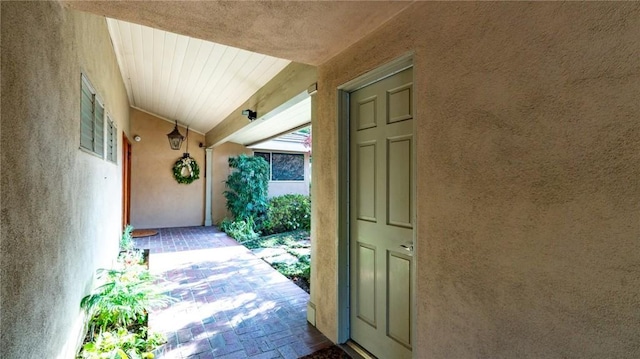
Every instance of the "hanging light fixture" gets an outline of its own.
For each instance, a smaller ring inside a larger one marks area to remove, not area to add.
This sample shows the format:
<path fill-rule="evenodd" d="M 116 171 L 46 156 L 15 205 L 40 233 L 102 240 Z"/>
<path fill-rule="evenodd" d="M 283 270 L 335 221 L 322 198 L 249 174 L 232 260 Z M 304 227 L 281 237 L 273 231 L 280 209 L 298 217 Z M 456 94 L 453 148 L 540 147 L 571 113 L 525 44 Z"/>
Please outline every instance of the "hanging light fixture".
<path fill-rule="evenodd" d="M 184 136 L 180 133 L 178 129 L 177 120 L 176 121 L 175 127 L 171 133 L 167 134 L 168 139 L 172 150 L 180 150 L 183 139 L 184 141 Z"/>

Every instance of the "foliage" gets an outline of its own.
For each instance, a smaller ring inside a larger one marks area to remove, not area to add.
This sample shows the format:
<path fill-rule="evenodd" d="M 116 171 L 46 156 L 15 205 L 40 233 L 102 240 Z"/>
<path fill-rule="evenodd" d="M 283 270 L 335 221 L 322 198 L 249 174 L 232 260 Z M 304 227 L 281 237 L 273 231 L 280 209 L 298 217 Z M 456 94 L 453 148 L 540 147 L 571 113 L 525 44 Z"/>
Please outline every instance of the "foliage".
<path fill-rule="evenodd" d="M 121 237 L 120 243 L 119 243 L 121 252 L 122 251 L 129 251 L 133 249 L 134 241 L 133 243 L 132 233 L 134 229 L 134 227 L 128 224 L 125 228 Z"/>
<path fill-rule="evenodd" d="M 241 220 L 231 221 L 227 219 L 223 220 L 220 227 L 224 231 L 230 236 L 242 243 L 244 242 L 253 240 L 258 238 L 260 234 L 255 231 L 255 226 L 253 218 L 250 217 L 245 220 Z"/>
<path fill-rule="evenodd" d="M 232 224 L 233 222 L 234 221 L 228 218 L 224 218 L 219 224 L 219 229 L 225 232 L 226 233 Z"/>
<path fill-rule="evenodd" d="M 297 263 L 292 264 L 280 263 L 273 263 L 272 266 L 282 274 L 286 277 L 291 279 L 302 278 L 309 282 L 310 280 L 310 262 L 308 256 L 302 256 Z"/>
<path fill-rule="evenodd" d="M 173 173 L 174 177 L 178 183 L 185 184 L 189 184 L 198 179 L 199 179 L 200 170 L 196 160 L 186 154 L 183 158 L 178 159 L 175 163 L 173 167 Z M 184 170 L 186 169 L 187 175 L 183 175 Z"/>
<path fill-rule="evenodd" d="M 231 213 L 236 221 L 244 221 L 250 218 L 256 221 L 260 221 L 266 212 L 269 175 L 269 165 L 263 158 L 259 157 L 249 156 L 243 154 L 237 157 L 231 157 L 228 161 L 230 167 L 234 169 L 225 182 L 228 190 L 224 191 L 224 195 L 227 200 L 227 208 Z"/>
<path fill-rule="evenodd" d="M 97 328 L 101 332 L 121 327 L 127 327 L 135 323 L 143 323 L 149 310 L 166 305 L 170 302 L 171 298 L 160 292 L 154 283 L 155 279 L 146 268 L 140 265 L 130 265 L 121 270 L 99 270 L 99 277 L 106 279 L 106 284 L 97 287 L 93 292 L 82 299 L 81 306 L 89 314 L 94 333 Z"/>
<path fill-rule="evenodd" d="M 120 269 L 116 270 L 98 269 L 98 279 L 105 284 L 98 287 L 82 299 L 80 305 L 86 312 L 89 319 L 90 331 L 78 357 L 84 359 L 141 359 L 154 357 L 152 351 L 167 340 L 160 334 L 147 332 L 148 313 L 152 309 L 164 306 L 174 299 L 160 292 L 159 288 L 156 284 L 157 278 L 153 277 L 144 264 L 143 251 L 133 248 L 134 243 L 131 234 L 133 227 L 127 224 L 120 241 L 121 252 L 118 258 Z"/>
<path fill-rule="evenodd" d="M 299 242 L 309 240 L 309 232 L 304 230 L 300 230 L 260 237 L 251 241 L 244 242 L 243 245 L 249 249 L 266 248 L 280 248 L 284 247 L 289 248 L 300 248 L 305 246 Z"/>
<path fill-rule="evenodd" d="M 269 201 L 266 218 L 263 224 L 263 232 L 268 234 L 279 233 L 301 229 L 306 230 L 310 230 L 311 218 L 311 203 L 310 196 L 306 196 L 297 194 L 289 194 L 272 198 Z"/>
<path fill-rule="evenodd" d="M 131 249 L 126 251 L 122 251 L 119 255 L 118 260 L 121 263 L 125 266 L 140 265 L 144 264 L 144 255 L 142 250 L 138 249 Z"/>
<path fill-rule="evenodd" d="M 303 230 L 289 232 L 276 234 L 262 237 L 249 241 L 243 243 L 244 246 L 250 249 L 265 248 L 285 248 L 288 253 L 298 258 L 298 262 L 293 264 L 275 263 L 271 265 L 282 274 L 293 281 L 303 289 L 308 292 L 310 279 L 310 256 L 307 254 L 302 254 L 296 249 L 308 247 L 309 233 L 310 232 Z"/>
<path fill-rule="evenodd" d="M 130 332 L 125 328 L 120 328 L 113 331 L 102 332 L 91 342 L 86 343 L 82 348 L 79 358 L 88 359 L 137 359 L 154 358 L 153 350 L 167 341 L 161 334 L 157 333 L 148 334 L 144 329 L 137 333 Z"/>

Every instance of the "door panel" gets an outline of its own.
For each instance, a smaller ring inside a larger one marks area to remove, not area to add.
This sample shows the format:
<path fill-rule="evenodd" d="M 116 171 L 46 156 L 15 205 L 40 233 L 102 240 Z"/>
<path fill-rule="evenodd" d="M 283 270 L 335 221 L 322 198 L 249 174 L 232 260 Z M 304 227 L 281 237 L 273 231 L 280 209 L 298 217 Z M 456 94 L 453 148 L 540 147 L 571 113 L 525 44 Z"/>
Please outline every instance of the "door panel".
<path fill-rule="evenodd" d="M 350 240 L 350 271 L 351 283 L 350 318 L 352 339 L 379 358 L 411 358 L 412 322 L 412 252 L 405 249 L 403 245 L 412 250 L 414 216 L 413 209 L 413 156 L 414 152 L 413 127 L 412 69 L 407 70 L 350 93 Z"/>
<path fill-rule="evenodd" d="M 376 300 L 375 296 L 376 288 L 375 278 L 376 266 L 376 258 L 375 248 L 371 246 L 363 244 L 359 244 L 358 263 L 357 291 L 358 297 L 357 314 L 358 318 L 364 321 L 375 328 L 377 326 L 376 319 Z"/>
<path fill-rule="evenodd" d="M 388 300 L 387 311 L 387 330 L 389 337 L 397 341 L 406 347 L 411 348 L 411 296 L 406 294 L 411 292 L 411 257 L 406 255 L 388 251 L 388 263 L 387 296 Z"/>
<path fill-rule="evenodd" d="M 358 219 L 367 221 L 376 222 L 376 183 L 375 179 L 376 159 L 376 142 L 360 143 L 358 149 L 358 178 L 361 179 L 358 186 L 357 205 L 357 209 Z"/>
<path fill-rule="evenodd" d="M 390 225 L 412 228 L 412 203 L 411 199 L 412 179 L 411 163 L 412 159 L 412 143 L 411 136 L 403 136 L 387 140 L 387 147 L 388 151 L 387 172 L 387 223 Z"/>
<path fill-rule="evenodd" d="M 377 123 L 376 109 L 377 105 L 377 96 L 373 96 L 366 99 L 361 100 L 358 104 L 358 130 L 362 130 L 374 127 L 376 127 Z"/>

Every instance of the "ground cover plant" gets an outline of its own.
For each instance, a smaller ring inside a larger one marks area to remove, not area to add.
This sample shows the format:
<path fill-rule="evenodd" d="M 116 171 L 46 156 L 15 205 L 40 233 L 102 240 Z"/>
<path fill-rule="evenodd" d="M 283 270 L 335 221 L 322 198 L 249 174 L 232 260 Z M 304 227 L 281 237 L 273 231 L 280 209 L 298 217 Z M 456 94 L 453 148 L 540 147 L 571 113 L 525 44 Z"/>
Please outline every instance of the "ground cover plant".
<path fill-rule="evenodd" d="M 81 308 L 85 310 L 89 319 L 88 326 L 88 332 L 78 357 L 84 359 L 129 359 L 154 358 L 153 351 L 166 341 L 161 334 L 148 332 L 148 313 L 152 310 L 166 305 L 174 300 L 161 292 L 157 283 L 158 279 L 151 275 L 146 265 L 143 261 L 142 251 L 133 248 L 133 242 L 130 236 L 133 228 L 127 227 L 120 242 L 122 250 L 118 259 L 118 267 L 114 269 L 98 269 L 98 280 L 102 283 L 81 300 Z"/>
<path fill-rule="evenodd" d="M 306 229 L 282 233 L 261 237 L 241 243 L 246 247 L 253 250 L 264 248 L 284 249 L 289 254 L 297 259 L 297 262 L 291 264 L 275 262 L 270 264 L 283 275 L 291 280 L 297 285 L 309 293 L 310 285 L 310 255 L 306 253 L 305 249 L 308 249 L 310 244 L 309 239 L 309 233 Z"/>

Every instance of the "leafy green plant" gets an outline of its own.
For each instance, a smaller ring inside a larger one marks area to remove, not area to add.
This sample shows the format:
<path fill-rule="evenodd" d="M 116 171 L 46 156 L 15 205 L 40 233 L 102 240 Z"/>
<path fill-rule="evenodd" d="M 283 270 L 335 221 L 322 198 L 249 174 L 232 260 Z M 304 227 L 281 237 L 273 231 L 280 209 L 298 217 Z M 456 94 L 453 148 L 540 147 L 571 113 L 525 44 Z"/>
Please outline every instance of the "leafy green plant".
<path fill-rule="evenodd" d="M 121 251 L 129 251 L 133 249 L 134 241 L 133 243 L 132 233 L 134 229 L 134 227 L 128 224 L 125 228 L 121 237 L 119 245 Z"/>
<path fill-rule="evenodd" d="M 234 221 L 228 218 L 224 218 L 218 225 L 219 229 L 222 231 L 227 232 L 233 222 Z"/>
<path fill-rule="evenodd" d="M 263 158 L 259 157 L 249 156 L 243 154 L 237 157 L 231 157 L 228 161 L 230 167 L 234 169 L 225 182 L 228 190 L 224 191 L 224 195 L 227 200 L 227 208 L 233 216 L 235 221 L 244 221 L 250 218 L 254 220 L 260 221 L 267 209 L 267 201 L 269 174 L 269 165 Z"/>
<path fill-rule="evenodd" d="M 260 235 L 255 230 L 255 225 L 253 220 L 254 219 L 250 217 L 245 220 L 238 220 L 231 222 L 229 222 L 223 226 L 225 228 L 223 230 L 230 236 L 242 243 L 245 242 L 257 239 Z"/>
<path fill-rule="evenodd" d="M 306 246 L 306 241 L 309 240 L 309 232 L 304 230 L 298 230 L 289 232 L 281 233 L 260 237 L 254 240 L 243 242 L 243 245 L 249 249 L 264 248 L 300 248 Z M 304 244 L 300 243 L 305 240 Z"/>
<path fill-rule="evenodd" d="M 289 194 L 275 197 L 269 200 L 266 218 L 263 224 L 263 232 L 269 234 L 286 232 L 301 229 L 306 230 L 310 230 L 311 218 L 311 203 L 310 196 L 306 196 L 298 194 Z"/>
<path fill-rule="evenodd" d="M 89 314 L 94 335 L 96 331 L 102 332 L 120 327 L 128 327 L 135 323 L 141 324 L 146 321 L 146 314 L 152 309 L 164 306 L 170 302 L 172 298 L 160 292 L 154 283 L 155 279 L 147 269 L 140 265 L 131 265 L 122 270 L 98 270 L 101 278 L 106 274 L 106 284 L 97 287 L 93 292 L 82 299 L 81 306 Z"/>
<path fill-rule="evenodd" d="M 83 345 L 79 358 L 86 359 L 139 359 L 154 358 L 153 350 L 159 346 L 166 342 L 166 338 L 158 333 L 154 333 L 148 334 L 145 329 L 137 333 L 130 332 L 125 328 L 120 328 L 116 330 L 103 332 L 96 336 L 94 340 Z"/>
<path fill-rule="evenodd" d="M 277 263 L 272 264 L 273 267 L 286 277 L 291 279 L 302 278 L 309 282 L 310 280 L 310 262 L 308 257 L 300 257 L 298 262 L 293 264 Z"/>
<path fill-rule="evenodd" d="M 121 252 L 118 257 L 118 261 L 125 266 L 140 265 L 144 263 L 144 255 L 142 250 L 136 249 L 132 249 L 130 250 Z"/>

